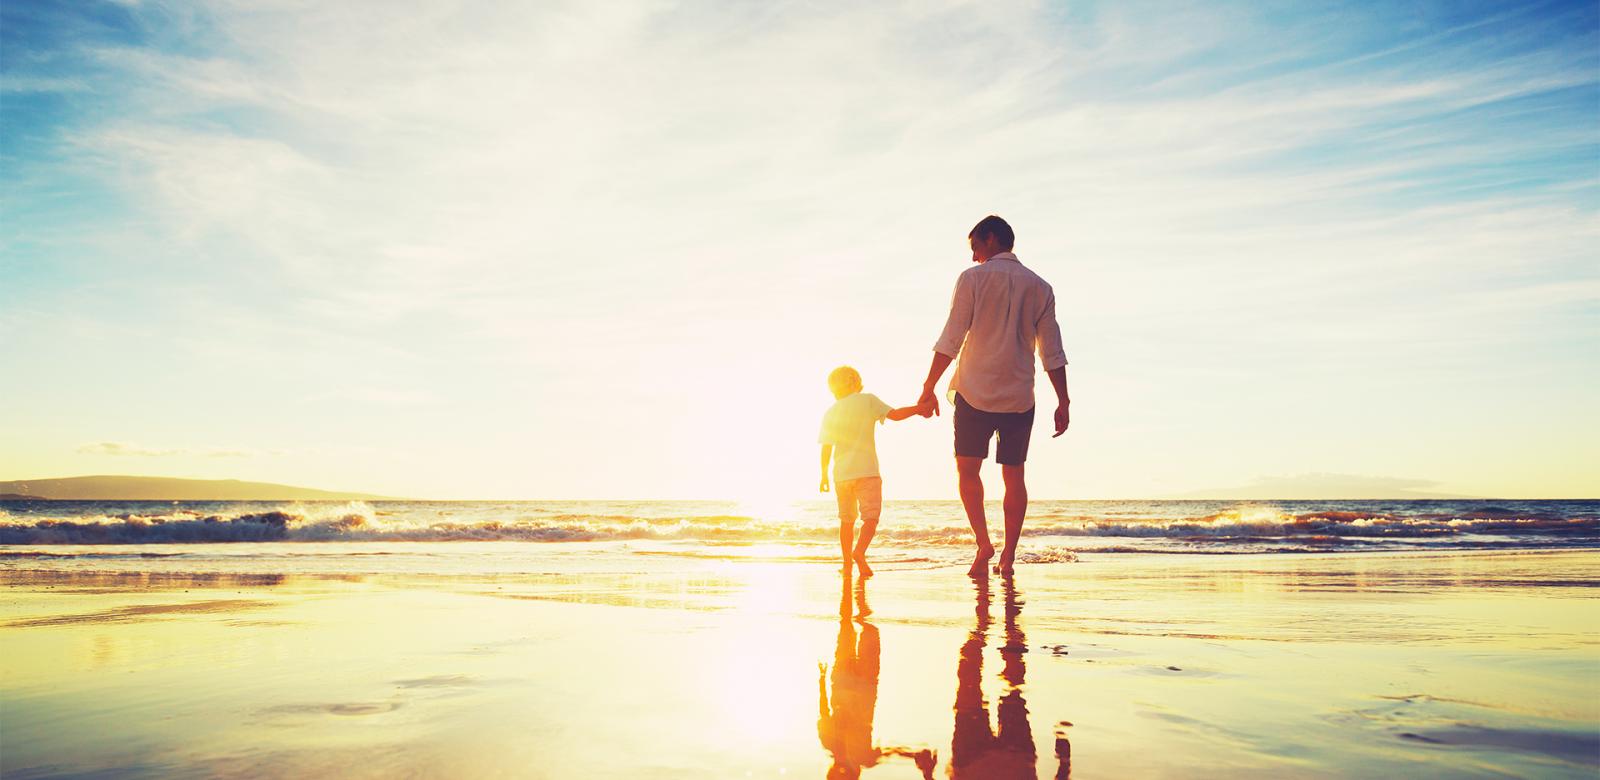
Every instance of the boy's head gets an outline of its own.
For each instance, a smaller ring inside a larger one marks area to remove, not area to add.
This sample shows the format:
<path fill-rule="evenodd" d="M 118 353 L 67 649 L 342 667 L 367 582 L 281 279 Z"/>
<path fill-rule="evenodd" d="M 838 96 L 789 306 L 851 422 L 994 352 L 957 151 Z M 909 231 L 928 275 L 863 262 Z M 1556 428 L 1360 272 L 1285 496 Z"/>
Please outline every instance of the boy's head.
<path fill-rule="evenodd" d="M 832 371 L 828 378 L 829 388 L 836 398 L 842 398 L 851 394 L 861 391 L 863 386 L 860 375 L 854 368 L 847 366 L 840 366 Z"/>

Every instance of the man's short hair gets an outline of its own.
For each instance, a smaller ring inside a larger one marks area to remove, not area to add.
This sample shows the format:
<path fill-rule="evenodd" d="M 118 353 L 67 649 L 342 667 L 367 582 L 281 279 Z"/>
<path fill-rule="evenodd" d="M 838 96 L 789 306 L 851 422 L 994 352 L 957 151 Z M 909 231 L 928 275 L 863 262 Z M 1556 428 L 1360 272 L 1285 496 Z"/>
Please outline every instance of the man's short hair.
<path fill-rule="evenodd" d="M 995 239 L 1003 250 L 1009 251 L 1013 248 L 1015 236 L 1012 228 L 1005 220 L 995 215 L 989 215 L 982 219 L 972 230 L 969 234 L 969 238 L 986 239 Z"/>
<path fill-rule="evenodd" d="M 862 386 L 862 380 L 857 370 L 849 366 L 839 366 L 829 374 L 828 383 L 830 389 L 836 397 L 841 397 L 860 390 Z"/>

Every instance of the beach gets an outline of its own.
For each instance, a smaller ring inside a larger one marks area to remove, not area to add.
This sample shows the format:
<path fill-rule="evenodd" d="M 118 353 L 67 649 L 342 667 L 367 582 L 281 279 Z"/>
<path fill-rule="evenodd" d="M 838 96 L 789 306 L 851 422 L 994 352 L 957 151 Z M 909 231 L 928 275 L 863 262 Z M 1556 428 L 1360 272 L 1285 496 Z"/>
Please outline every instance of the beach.
<path fill-rule="evenodd" d="M 954 564 L 888 552 L 871 579 L 844 582 L 829 561 L 772 554 L 678 555 L 560 544 L 352 542 L 339 545 L 339 564 L 263 564 L 259 552 L 200 565 L 159 545 L 10 547 L 0 575 L 0 771 L 7 777 L 852 777 L 1535 777 L 1592 777 L 1600 767 L 1600 553 L 1592 550 L 1402 551 L 1351 554 L 1077 554 L 1077 561 L 1020 565 L 1015 577 L 974 583 Z M 416 574 L 385 560 L 391 557 L 466 559 Z"/>
<path fill-rule="evenodd" d="M 0 2 L 0 389 L 0 780 L 774 780 L 1600 779 L 1600 106 L 1600 2 L 665 2 Z"/>

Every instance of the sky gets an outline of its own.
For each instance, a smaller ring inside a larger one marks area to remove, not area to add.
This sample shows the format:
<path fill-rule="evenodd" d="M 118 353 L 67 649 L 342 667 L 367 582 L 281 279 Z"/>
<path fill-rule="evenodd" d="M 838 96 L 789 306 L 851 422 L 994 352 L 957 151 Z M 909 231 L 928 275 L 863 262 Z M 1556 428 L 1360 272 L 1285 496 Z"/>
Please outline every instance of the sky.
<path fill-rule="evenodd" d="M 242 479 L 426 498 L 800 498 L 816 495 L 818 422 L 830 402 L 827 372 L 848 363 L 891 405 L 914 404 L 977 219 L 999 213 L 1017 230 L 1016 255 L 1053 285 L 1069 363 L 1073 425 L 1063 438 L 1047 436 L 1054 396 L 1041 372 L 1028 482 L 1034 498 L 1127 498 L 1225 494 L 1537 497 L 1600 497 L 1600 214 L 1600 7 L 1592 2 L 1097 3 L 911 2 L 904 3 L 36 2 L 6 0 L 0 15 L 0 480 L 111 473 Z M 949 417 L 888 423 L 877 431 L 887 498 L 955 498 Z"/>

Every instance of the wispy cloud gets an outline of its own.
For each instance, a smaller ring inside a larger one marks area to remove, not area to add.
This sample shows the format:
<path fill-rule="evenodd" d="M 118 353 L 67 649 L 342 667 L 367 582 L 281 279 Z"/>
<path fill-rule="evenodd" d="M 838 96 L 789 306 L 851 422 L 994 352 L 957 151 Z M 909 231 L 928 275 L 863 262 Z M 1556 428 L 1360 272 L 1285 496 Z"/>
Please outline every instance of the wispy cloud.
<path fill-rule="evenodd" d="M 346 387 L 319 392 L 305 396 L 304 401 L 308 403 L 341 402 L 370 405 L 391 406 L 413 406 L 431 403 L 436 400 L 429 392 L 412 388 L 358 387 Z"/>
<path fill-rule="evenodd" d="M 45 77 L 7 74 L 0 77 L 0 93 L 19 93 L 62 92 L 85 92 L 91 89 L 90 85 L 84 80 L 77 78 Z"/>
<path fill-rule="evenodd" d="M 80 454 L 125 457 L 163 457 L 194 456 L 210 458 L 236 458 L 249 457 L 256 454 L 247 450 L 216 447 L 202 448 L 153 448 L 130 443 L 120 442 L 105 441 L 81 445 L 77 450 Z"/>

